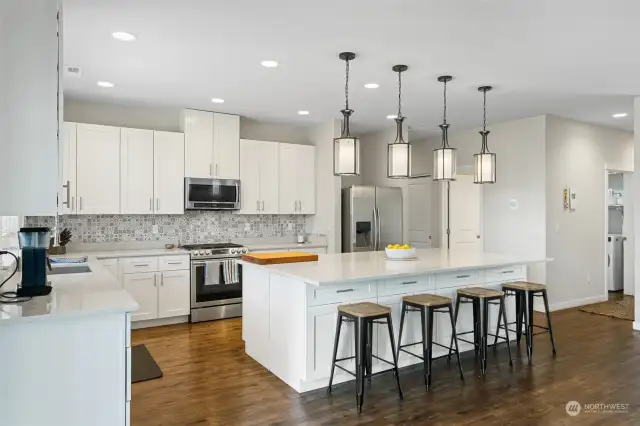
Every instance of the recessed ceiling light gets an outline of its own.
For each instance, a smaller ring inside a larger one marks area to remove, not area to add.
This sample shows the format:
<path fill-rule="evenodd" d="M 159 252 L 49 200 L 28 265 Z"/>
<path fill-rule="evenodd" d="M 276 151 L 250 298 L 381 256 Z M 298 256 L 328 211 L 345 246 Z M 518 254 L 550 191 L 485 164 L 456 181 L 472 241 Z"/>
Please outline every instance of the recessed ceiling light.
<path fill-rule="evenodd" d="M 214 103 L 224 103 L 225 101 L 223 99 L 219 98 L 213 98 L 210 100 Z"/>
<path fill-rule="evenodd" d="M 385 118 L 390 119 L 396 119 L 397 117 L 397 115 L 387 115 L 387 117 Z"/>
<path fill-rule="evenodd" d="M 136 36 L 130 33 L 126 32 L 112 32 L 112 37 L 118 40 L 123 41 L 134 41 L 138 38 Z"/>
<path fill-rule="evenodd" d="M 611 116 L 614 118 L 618 118 L 616 119 L 623 118 L 624 118 L 628 116 L 628 113 L 616 113 Z"/>
<path fill-rule="evenodd" d="M 97 85 L 104 88 L 110 88 L 114 87 L 114 84 L 110 82 L 104 81 L 100 81 L 96 83 L 98 84 Z"/>
<path fill-rule="evenodd" d="M 297 112 L 299 113 L 297 114 L 302 115 L 309 115 L 310 113 L 309 111 L 301 110 Z"/>
<path fill-rule="evenodd" d="M 265 60 L 261 62 L 261 65 L 268 68 L 274 68 L 278 66 L 278 62 L 273 60 Z"/>
<path fill-rule="evenodd" d="M 367 83 L 369 84 L 365 84 L 365 88 L 372 89 L 374 89 L 379 88 L 379 84 L 375 83 Z"/>

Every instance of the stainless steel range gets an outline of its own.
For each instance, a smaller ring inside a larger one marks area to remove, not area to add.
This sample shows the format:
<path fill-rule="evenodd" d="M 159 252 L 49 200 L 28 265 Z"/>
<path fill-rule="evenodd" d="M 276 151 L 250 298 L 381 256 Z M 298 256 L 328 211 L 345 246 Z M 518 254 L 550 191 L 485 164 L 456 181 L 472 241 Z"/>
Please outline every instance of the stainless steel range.
<path fill-rule="evenodd" d="M 242 267 L 236 262 L 248 249 L 240 245 L 229 243 L 218 243 L 216 244 L 203 244 L 185 245 L 181 247 L 190 251 L 191 259 L 191 322 L 198 322 L 242 316 Z"/>

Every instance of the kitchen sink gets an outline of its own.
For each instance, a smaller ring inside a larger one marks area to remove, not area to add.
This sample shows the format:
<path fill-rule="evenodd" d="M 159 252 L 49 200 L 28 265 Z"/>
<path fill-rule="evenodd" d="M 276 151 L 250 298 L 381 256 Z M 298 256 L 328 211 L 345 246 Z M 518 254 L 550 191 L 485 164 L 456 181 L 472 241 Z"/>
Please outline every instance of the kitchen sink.
<path fill-rule="evenodd" d="M 48 275 L 60 275 L 67 274 L 86 273 L 91 272 L 91 268 L 86 264 L 78 264 L 76 265 L 71 265 L 57 266 L 53 267 L 51 271 L 47 271 Z"/>

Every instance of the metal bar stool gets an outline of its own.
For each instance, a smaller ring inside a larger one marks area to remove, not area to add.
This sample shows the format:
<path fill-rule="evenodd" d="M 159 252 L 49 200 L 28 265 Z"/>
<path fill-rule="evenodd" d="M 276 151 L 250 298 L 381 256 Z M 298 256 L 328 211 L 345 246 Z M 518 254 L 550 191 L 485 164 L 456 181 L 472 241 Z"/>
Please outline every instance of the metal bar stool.
<path fill-rule="evenodd" d="M 356 378 L 356 399 L 358 412 L 361 412 L 364 399 L 364 378 L 371 380 L 372 376 L 391 371 L 393 371 L 400 400 L 403 396 L 399 380 L 396 351 L 393 332 L 391 313 L 391 308 L 368 302 L 338 306 L 338 312 L 330 378 L 327 393 L 331 393 L 335 366 Z M 374 355 L 372 349 L 373 324 L 387 324 L 393 359 L 393 363 Z M 355 322 L 355 356 L 337 359 L 340 333 L 343 322 Z M 390 369 L 372 373 L 372 362 L 373 358 L 393 366 Z M 355 374 L 337 363 L 356 358 L 356 370 Z"/>
<path fill-rule="evenodd" d="M 456 325 L 461 303 L 473 303 L 474 330 L 456 334 L 459 335 L 474 333 L 474 342 L 459 338 L 460 340 L 473 345 L 477 355 L 479 352 L 481 359 L 481 370 L 483 375 L 485 374 L 487 361 L 487 356 L 488 336 L 493 336 L 505 340 L 507 344 L 509 356 L 509 364 L 513 366 L 509 342 L 507 333 L 506 337 L 498 336 L 499 328 L 494 335 L 488 332 L 488 326 L 489 302 L 495 300 L 499 300 L 500 307 L 499 318 L 499 322 L 501 317 L 506 328 L 507 321 L 504 306 L 504 291 L 475 287 L 470 287 L 457 290 L 457 297 L 454 321 Z M 453 335 L 449 350 L 449 357 L 451 354 L 453 343 Z"/>
<path fill-rule="evenodd" d="M 464 380 L 463 370 L 460 361 L 457 339 L 455 333 L 452 302 L 451 298 L 432 294 L 420 294 L 416 295 L 403 297 L 400 328 L 399 332 L 398 351 L 397 360 L 401 351 L 423 360 L 425 385 L 428 392 L 431 382 L 431 366 L 433 358 L 432 355 L 432 345 L 436 345 L 449 350 L 451 348 L 433 341 L 434 313 L 439 313 L 448 314 L 452 328 L 452 339 L 455 343 L 456 353 L 461 380 Z M 421 316 L 422 332 L 422 342 L 408 343 L 402 346 L 402 336 L 406 312 L 419 312 Z M 423 349 L 423 356 L 421 357 L 404 349 L 409 346 L 417 345 L 422 343 Z M 450 354 L 445 356 L 450 360 Z M 444 357 L 444 356 L 435 358 L 436 359 Z"/>
<path fill-rule="evenodd" d="M 508 324 L 509 325 L 516 324 L 516 330 L 507 329 L 508 331 L 515 332 L 518 346 L 522 336 L 522 323 L 524 318 L 525 332 L 525 336 L 527 344 L 527 353 L 529 364 L 532 360 L 533 350 L 533 336 L 541 334 L 549 333 L 552 349 L 553 356 L 556 356 L 556 350 L 553 335 L 546 286 L 541 284 L 526 282 L 516 282 L 512 283 L 506 283 L 501 286 L 506 296 L 515 296 L 516 306 L 516 321 Z M 534 297 L 542 297 L 543 299 L 547 321 L 547 327 L 534 324 L 533 313 Z M 534 333 L 534 327 L 545 331 Z M 503 328 L 507 328 L 498 324 L 498 329 Z M 496 339 L 494 345 L 498 344 Z"/>

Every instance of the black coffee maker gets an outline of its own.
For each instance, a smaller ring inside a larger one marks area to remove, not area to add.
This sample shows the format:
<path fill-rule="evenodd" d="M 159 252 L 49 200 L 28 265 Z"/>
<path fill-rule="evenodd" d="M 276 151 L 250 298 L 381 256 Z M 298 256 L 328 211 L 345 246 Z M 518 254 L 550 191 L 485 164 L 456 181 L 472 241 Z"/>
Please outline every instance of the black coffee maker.
<path fill-rule="evenodd" d="M 51 291 L 51 287 L 47 280 L 47 269 L 51 269 L 48 252 L 51 230 L 46 227 L 32 227 L 30 228 L 21 228 L 18 235 L 21 252 L 22 268 L 22 277 L 20 285 L 16 292 L 18 297 L 30 297 L 48 295 Z"/>

